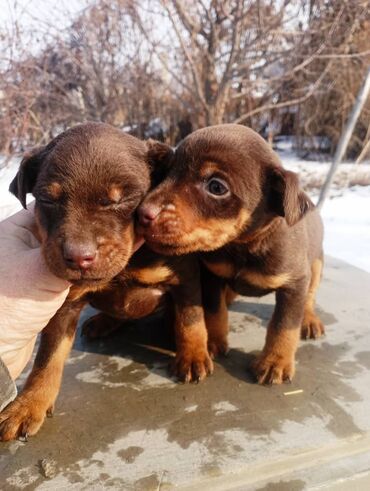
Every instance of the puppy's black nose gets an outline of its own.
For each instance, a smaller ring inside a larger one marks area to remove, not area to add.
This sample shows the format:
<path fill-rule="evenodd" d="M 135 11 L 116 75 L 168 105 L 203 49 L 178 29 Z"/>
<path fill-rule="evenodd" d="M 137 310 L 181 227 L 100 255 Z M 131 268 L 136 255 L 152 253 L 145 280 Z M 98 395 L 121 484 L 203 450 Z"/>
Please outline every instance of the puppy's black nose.
<path fill-rule="evenodd" d="M 82 269 L 86 270 L 93 266 L 97 257 L 97 250 L 95 244 L 87 244 L 81 243 L 65 242 L 63 245 L 63 256 L 67 266 L 73 269 Z"/>
<path fill-rule="evenodd" d="M 138 212 L 139 221 L 140 225 L 145 226 L 143 227 L 147 226 L 156 219 L 162 209 L 158 206 L 154 205 L 143 205 L 139 207 Z"/>

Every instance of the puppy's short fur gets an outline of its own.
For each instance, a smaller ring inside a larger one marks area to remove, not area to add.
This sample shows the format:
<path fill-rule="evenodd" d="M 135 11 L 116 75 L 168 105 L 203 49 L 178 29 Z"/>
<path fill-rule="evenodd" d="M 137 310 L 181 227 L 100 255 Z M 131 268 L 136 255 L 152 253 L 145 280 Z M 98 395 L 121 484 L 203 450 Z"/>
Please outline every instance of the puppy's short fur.
<path fill-rule="evenodd" d="M 261 354 L 253 366 L 258 383 L 278 383 L 291 380 L 294 374 L 294 359 L 301 328 L 302 337 L 318 337 L 324 333 L 323 325 L 314 312 L 315 294 L 320 281 L 323 257 L 323 229 L 320 217 L 312 202 L 300 188 L 297 175 L 283 168 L 278 158 L 267 143 L 251 129 L 237 125 L 219 125 L 198 130 L 186 138 L 176 150 L 168 177 L 148 195 L 139 209 L 141 229 L 149 246 L 157 252 L 172 255 L 200 252 L 204 267 L 203 296 L 211 355 L 227 352 L 227 297 L 236 293 L 248 296 L 260 296 L 276 291 L 276 306 L 267 331 L 266 342 Z"/>
<path fill-rule="evenodd" d="M 207 349 L 207 334 L 202 307 L 198 260 L 192 256 L 185 258 L 165 258 L 144 248 L 134 255 L 129 267 L 125 269 L 134 248 L 134 212 L 149 188 L 162 180 L 167 168 L 169 151 L 167 147 L 155 141 L 143 142 L 105 124 L 87 123 L 64 132 L 44 147 L 37 148 L 25 156 L 10 189 L 26 208 L 26 194 L 32 192 L 36 199 L 35 210 L 37 229 L 43 255 L 49 268 L 55 275 L 71 282 L 72 287 L 65 303 L 42 331 L 41 342 L 32 371 L 21 394 L 0 415 L 0 440 L 8 440 L 18 437 L 36 434 L 47 414 L 51 415 L 60 386 L 64 364 L 73 343 L 78 319 L 82 308 L 88 302 L 106 312 L 89 321 L 90 326 L 104 320 L 104 328 L 117 324 L 117 319 L 132 319 L 144 317 L 160 307 L 166 294 L 171 296 L 174 306 L 177 352 L 173 368 L 176 375 L 185 381 L 202 379 L 213 370 Z"/>
<path fill-rule="evenodd" d="M 96 315 L 86 321 L 83 327 L 83 333 L 91 338 L 103 336 L 121 326 L 123 321 L 142 318 L 160 310 L 174 323 L 176 342 L 176 356 L 170 369 L 182 382 L 200 381 L 213 371 L 213 364 L 207 349 L 207 334 L 202 303 L 199 262 L 197 257 L 193 255 L 170 257 L 163 256 L 152 251 L 144 245 L 141 249 L 134 254 L 128 265 L 115 279 L 107 289 L 87 296 L 91 305 L 103 312 Z"/>
<path fill-rule="evenodd" d="M 17 174 L 10 187 L 10 191 L 18 197 L 24 207 L 26 207 L 26 194 L 32 192 L 36 199 L 35 212 L 37 231 L 41 244 L 42 253 L 49 268 L 55 275 L 71 282 L 72 286 L 66 301 L 42 332 L 41 341 L 33 369 L 22 392 L 0 415 L 0 439 L 5 440 L 36 433 L 44 420 L 46 413 L 52 413 L 55 400 L 59 391 L 64 363 L 72 345 L 78 318 L 82 307 L 86 304 L 85 293 L 102 289 L 126 266 L 134 247 L 134 227 L 133 214 L 150 187 L 150 168 L 147 161 L 148 148 L 146 144 L 105 124 L 87 123 L 73 128 L 61 134 L 44 147 L 37 148 L 24 156 Z"/>

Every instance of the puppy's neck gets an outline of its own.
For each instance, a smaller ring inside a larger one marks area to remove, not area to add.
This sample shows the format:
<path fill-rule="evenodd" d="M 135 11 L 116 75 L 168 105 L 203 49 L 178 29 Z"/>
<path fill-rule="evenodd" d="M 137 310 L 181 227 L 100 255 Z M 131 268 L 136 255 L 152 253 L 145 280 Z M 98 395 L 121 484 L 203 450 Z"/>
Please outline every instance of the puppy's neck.
<path fill-rule="evenodd" d="M 276 217 L 266 223 L 252 229 L 247 230 L 239 235 L 230 245 L 236 245 L 239 247 L 244 245 L 249 252 L 254 253 L 266 248 L 272 235 L 283 225 L 284 221 L 283 217 Z"/>

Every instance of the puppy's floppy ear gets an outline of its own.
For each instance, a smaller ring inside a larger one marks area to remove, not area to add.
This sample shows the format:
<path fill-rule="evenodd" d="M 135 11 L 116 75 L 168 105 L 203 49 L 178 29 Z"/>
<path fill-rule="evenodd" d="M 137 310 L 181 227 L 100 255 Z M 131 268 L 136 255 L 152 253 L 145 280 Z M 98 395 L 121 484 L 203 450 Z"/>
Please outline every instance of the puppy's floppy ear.
<path fill-rule="evenodd" d="M 307 212 L 315 207 L 310 199 L 300 187 L 298 176 L 296 173 L 277 167 L 273 167 L 268 170 L 268 187 L 269 191 L 268 200 L 269 208 L 278 215 L 284 217 L 288 225 L 293 225 L 299 221 Z"/>
<path fill-rule="evenodd" d="M 41 147 L 36 147 L 25 154 L 20 164 L 19 170 L 11 183 L 10 182 L 9 191 L 18 198 L 24 208 L 27 208 L 26 201 L 26 194 L 32 192 L 35 185 L 40 166 L 45 154 L 45 146 Z"/>
<path fill-rule="evenodd" d="M 170 168 L 172 158 L 174 154 L 174 150 L 168 145 L 164 143 L 152 139 L 146 140 L 147 150 L 147 157 L 149 165 L 151 170 L 151 174 L 152 186 L 155 186 L 161 182 L 165 177 Z"/>

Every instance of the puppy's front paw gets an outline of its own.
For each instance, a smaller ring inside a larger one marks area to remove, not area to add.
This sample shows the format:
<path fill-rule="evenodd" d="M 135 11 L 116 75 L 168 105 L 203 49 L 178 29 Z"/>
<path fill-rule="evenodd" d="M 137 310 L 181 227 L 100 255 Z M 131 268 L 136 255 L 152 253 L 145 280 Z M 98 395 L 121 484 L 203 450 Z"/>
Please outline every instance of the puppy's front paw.
<path fill-rule="evenodd" d="M 305 312 L 304 318 L 302 322 L 301 329 L 301 338 L 306 340 L 309 339 L 317 339 L 325 335 L 325 329 L 319 317 L 315 313 L 311 312 Z"/>
<path fill-rule="evenodd" d="M 208 343 L 208 350 L 211 357 L 213 359 L 219 356 L 227 356 L 229 349 L 227 338 L 221 337 L 219 338 L 209 338 Z"/>
<path fill-rule="evenodd" d="M 42 403 L 33 400 L 28 397 L 27 398 L 20 395 L 3 410 L 0 414 L 0 441 L 8 441 L 20 437 L 27 440 L 28 436 L 36 434 L 42 425 L 47 414 L 52 408 L 52 406 L 49 407 Z"/>
<path fill-rule="evenodd" d="M 262 354 L 256 358 L 252 365 L 252 371 L 255 373 L 256 381 L 260 384 L 270 385 L 275 384 L 281 384 L 284 382 L 291 382 L 295 372 L 294 359 L 281 356 L 273 352 L 272 353 Z"/>
<path fill-rule="evenodd" d="M 208 375 L 213 374 L 213 363 L 207 351 L 201 351 L 197 353 L 193 353 L 184 351 L 177 354 L 175 359 L 171 366 L 171 373 L 177 377 L 180 381 L 185 383 L 202 381 Z"/>

